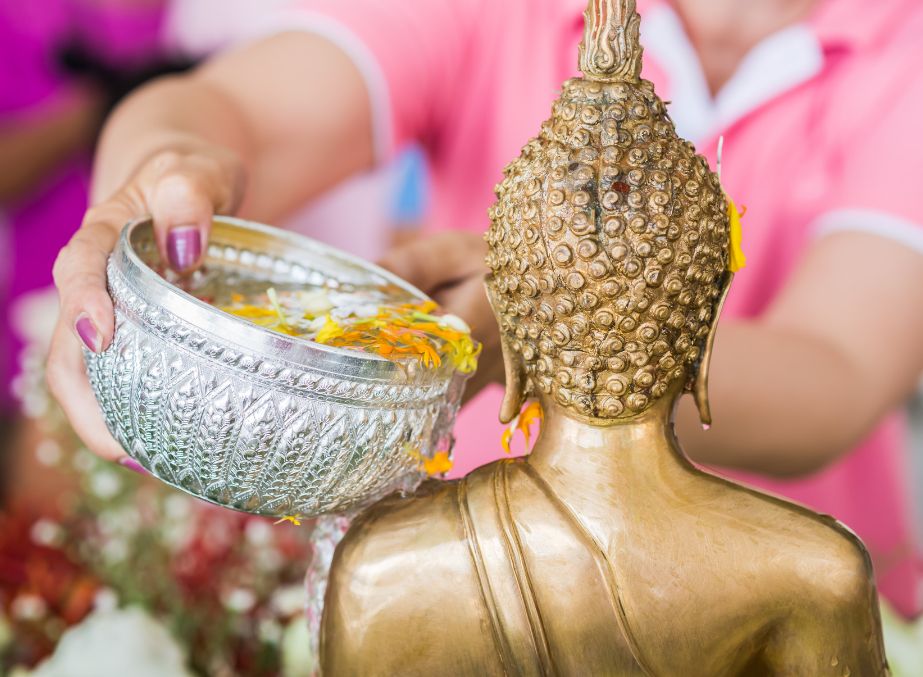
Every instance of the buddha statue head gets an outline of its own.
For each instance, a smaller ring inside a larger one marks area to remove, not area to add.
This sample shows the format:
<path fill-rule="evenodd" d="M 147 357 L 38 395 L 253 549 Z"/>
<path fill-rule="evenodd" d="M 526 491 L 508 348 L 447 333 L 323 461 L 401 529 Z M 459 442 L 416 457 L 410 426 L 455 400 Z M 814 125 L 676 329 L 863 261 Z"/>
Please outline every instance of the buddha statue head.
<path fill-rule="evenodd" d="M 711 422 L 706 393 L 708 363 L 715 324 L 730 280 L 728 204 L 718 178 L 690 143 L 680 138 L 652 84 L 640 78 L 641 50 L 638 40 L 639 21 L 634 0 L 599 0 L 588 11 L 579 62 L 584 76 L 567 81 L 549 119 L 504 172 L 490 216 L 487 290 L 499 322 L 506 369 L 507 390 L 500 419 L 511 421 L 529 395 L 556 403 L 572 416 L 600 424 L 638 416 L 666 395 L 676 381 L 695 394 L 703 422 Z"/>

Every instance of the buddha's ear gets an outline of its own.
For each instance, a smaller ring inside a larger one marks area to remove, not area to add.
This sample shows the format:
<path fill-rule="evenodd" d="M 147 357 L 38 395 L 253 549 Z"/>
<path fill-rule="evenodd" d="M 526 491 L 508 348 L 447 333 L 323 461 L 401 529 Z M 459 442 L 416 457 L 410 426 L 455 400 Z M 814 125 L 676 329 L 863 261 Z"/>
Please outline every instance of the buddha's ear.
<path fill-rule="evenodd" d="M 521 411 L 526 399 L 526 383 L 525 370 L 522 357 L 519 353 L 513 350 L 509 339 L 501 333 L 501 346 L 504 362 L 505 384 L 505 391 L 499 415 L 500 422 L 506 424 L 513 420 Z"/>
<path fill-rule="evenodd" d="M 718 321 L 726 300 L 734 274 L 727 271 L 711 323 L 711 327 L 707 337 L 703 353 L 693 387 L 693 394 L 703 426 L 711 426 L 712 418 L 708 393 L 708 386 L 710 367 Z"/>
<path fill-rule="evenodd" d="M 501 349 L 504 362 L 505 386 L 505 391 L 499 415 L 500 422 L 506 424 L 513 420 L 521 411 L 526 399 L 526 374 L 524 362 L 520 353 L 513 349 L 510 339 L 501 328 L 500 333 Z M 500 315 L 493 289 L 489 277 L 485 284 L 489 301 L 499 324 Z"/>

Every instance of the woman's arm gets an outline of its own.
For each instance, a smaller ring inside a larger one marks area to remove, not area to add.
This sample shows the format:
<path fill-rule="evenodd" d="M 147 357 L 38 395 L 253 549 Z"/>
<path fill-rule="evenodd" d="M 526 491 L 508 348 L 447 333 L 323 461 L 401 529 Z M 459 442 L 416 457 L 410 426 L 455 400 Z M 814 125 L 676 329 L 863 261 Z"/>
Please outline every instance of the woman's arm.
<path fill-rule="evenodd" d="M 125 185 L 126 181 L 152 154 L 216 146 L 236 154 L 247 177 L 246 210 L 270 221 L 304 204 L 306 200 L 349 175 L 371 166 L 373 159 L 370 106 L 364 82 L 352 62 L 336 45 L 310 33 L 295 32 L 272 37 L 262 42 L 217 57 L 188 75 L 158 80 L 125 100 L 107 124 L 94 170 L 93 203 L 102 202 Z"/>
<path fill-rule="evenodd" d="M 752 321 L 727 320 L 719 325 L 710 377 L 710 397 L 715 423 L 709 431 L 702 431 L 691 397 L 682 401 L 678 417 L 678 435 L 692 458 L 699 462 L 787 477 L 819 470 L 856 446 L 886 414 L 910 397 L 923 371 L 923 254 L 887 238 L 856 232 L 842 232 L 822 238 L 810 248 L 766 314 Z"/>

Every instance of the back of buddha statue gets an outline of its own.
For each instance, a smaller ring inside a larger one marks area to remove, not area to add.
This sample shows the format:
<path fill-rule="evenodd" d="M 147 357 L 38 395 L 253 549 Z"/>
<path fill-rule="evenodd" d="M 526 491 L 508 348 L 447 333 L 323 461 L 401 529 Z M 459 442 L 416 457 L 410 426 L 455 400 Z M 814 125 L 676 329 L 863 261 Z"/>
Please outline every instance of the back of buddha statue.
<path fill-rule="evenodd" d="M 540 463 L 533 473 L 547 476 L 547 491 L 563 504 L 597 547 L 601 568 L 606 566 L 625 635 L 631 639 L 635 657 L 649 675 L 886 675 L 887 671 L 871 562 L 861 541 L 835 519 L 702 471 L 688 463 L 677 447 L 673 453 L 635 466 L 618 464 L 622 477 L 604 476 L 589 499 L 566 475 L 568 469 L 558 466 L 551 476 Z M 578 474 L 582 487 L 590 486 L 588 475 Z M 646 447 L 645 454 L 660 454 L 656 448 Z"/>
<path fill-rule="evenodd" d="M 700 471 L 685 458 L 672 431 L 676 398 L 692 392 L 705 423 L 711 422 L 707 396 L 708 368 L 720 306 L 742 258 L 734 243 L 737 213 L 705 159 L 677 135 L 663 102 L 640 76 L 639 20 L 633 0 L 591 0 L 579 61 L 585 77 L 568 81 L 540 133 L 506 169 L 490 214 L 487 290 L 500 326 L 507 386 L 500 419 L 509 423 L 530 397 L 539 401 L 546 418 L 529 459 L 493 463 L 454 483 L 429 483 L 411 497 L 386 499 L 358 518 L 336 552 L 324 609 L 321 659 L 325 673 L 336 675 L 834 675 L 887 675 L 870 561 L 860 541 L 832 519 Z"/>
<path fill-rule="evenodd" d="M 577 477 L 586 490 L 575 494 L 567 489 L 567 469 L 518 460 L 496 462 L 455 483 L 428 483 L 412 497 L 386 499 L 359 518 L 337 550 L 325 604 L 321 663 L 330 675 L 709 675 L 887 675 L 870 564 L 861 542 L 833 519 L 702 472 L 687 464 L 677 451 L 676 463 L 646 474 L 649 485 L 624 472 L 632 491 L 601 477 L 596 487 L 585 477 Z"/>

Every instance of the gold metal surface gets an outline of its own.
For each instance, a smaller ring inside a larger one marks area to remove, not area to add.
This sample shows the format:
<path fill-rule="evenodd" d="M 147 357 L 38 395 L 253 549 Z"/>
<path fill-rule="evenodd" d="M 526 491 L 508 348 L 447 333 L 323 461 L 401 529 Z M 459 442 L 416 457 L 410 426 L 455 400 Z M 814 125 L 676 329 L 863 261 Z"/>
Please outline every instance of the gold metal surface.
<path fill-rule="evenodd" d="M 496 462 L 452 483 L 427 483 L 413 497 L 385 499 L 358 518 L 337 550 L 326 598 L 320 659 L 325 675 L 887 675 L 870 560 L 860 541 L 835 520 L 703 472 L 686 460 L 672 432 L 676 399 L 691 390 L 707 423 L 707 371 L 715 323 L 728 286 L 728 205 L 717 178 L 690 144 L 680 139 L 650 83 L 639 80 L 638 20 L 634 0 L 591 0 L 579 60 L 586 77 L 568 81 L 550 119 L 506 171 L 491 212 L 488 292 L 500 325 L 508 386 L 500 418 L 512 420 L 528 397 L 538 398 L 546 413 L 542 433 L 529 458 Z"/>

